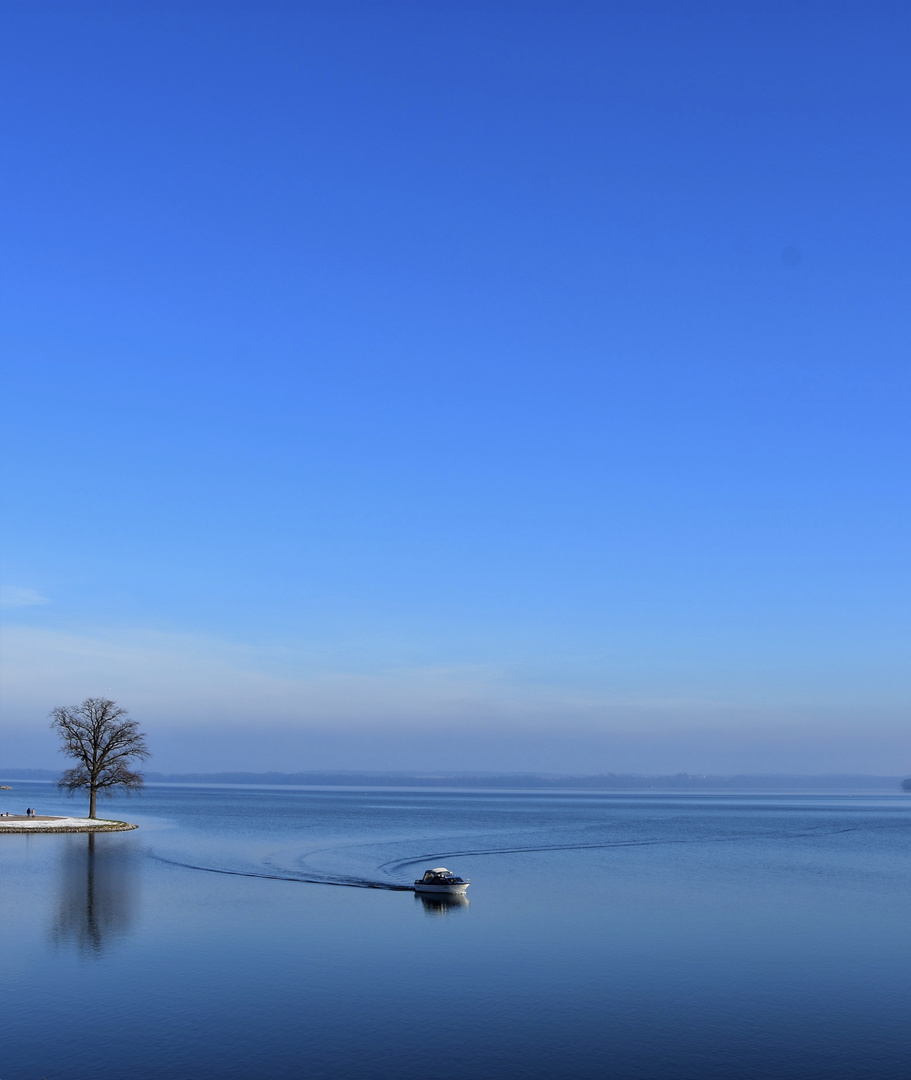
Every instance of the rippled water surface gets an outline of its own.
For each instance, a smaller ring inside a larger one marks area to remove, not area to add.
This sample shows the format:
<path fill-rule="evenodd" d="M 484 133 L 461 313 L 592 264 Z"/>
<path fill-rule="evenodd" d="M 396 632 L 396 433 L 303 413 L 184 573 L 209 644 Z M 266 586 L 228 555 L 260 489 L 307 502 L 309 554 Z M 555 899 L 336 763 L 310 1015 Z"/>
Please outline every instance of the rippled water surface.
<path fill-rule="evenodd" d="M 905 1078 L 911 1067 L 911 797 L 742 796 L 466 791 L 150 787 L 141 798 L 106 805 L 101 812 L 139 822 L 140 830 L 127 834 L 0 837 L 2 928 L 0 1079 L 77 1080 L 168 1078 L 545 1078 Z M 472 880 L 467 903 L 447 905 L 415 897 L 408 886 L 424 868 L 441 864 Z M 17 785 L 0 796 L 0 810 L 72 813 L 75 806 L 48 785 Z"/>

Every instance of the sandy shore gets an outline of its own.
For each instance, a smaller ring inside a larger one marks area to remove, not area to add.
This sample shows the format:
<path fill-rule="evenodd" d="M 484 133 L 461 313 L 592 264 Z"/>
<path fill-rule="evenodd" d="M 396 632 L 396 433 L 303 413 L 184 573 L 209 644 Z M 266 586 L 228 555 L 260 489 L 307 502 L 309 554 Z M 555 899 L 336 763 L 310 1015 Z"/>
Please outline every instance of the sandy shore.
<path fill-rule="evenodd" d="M 18 815 L 0 816 L 0 833 L 63 833 L 127 831 L 138 828 L 133 824 L 114 820 L 71 817 L 31 816 Z"/>

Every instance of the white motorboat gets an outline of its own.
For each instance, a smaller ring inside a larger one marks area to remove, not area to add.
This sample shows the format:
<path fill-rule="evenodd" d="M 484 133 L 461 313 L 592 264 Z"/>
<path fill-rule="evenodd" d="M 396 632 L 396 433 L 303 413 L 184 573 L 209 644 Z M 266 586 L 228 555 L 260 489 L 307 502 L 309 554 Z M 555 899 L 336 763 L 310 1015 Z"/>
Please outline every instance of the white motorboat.
<path fill-rule="evenodd" d="M 444 867 L 438 867 L 426 871 L 421 879 L 414 881 L 414 889 L 416 893 L 459 895 L 464 894 L 469 885 L 470 881 L 457 876 Z"/>

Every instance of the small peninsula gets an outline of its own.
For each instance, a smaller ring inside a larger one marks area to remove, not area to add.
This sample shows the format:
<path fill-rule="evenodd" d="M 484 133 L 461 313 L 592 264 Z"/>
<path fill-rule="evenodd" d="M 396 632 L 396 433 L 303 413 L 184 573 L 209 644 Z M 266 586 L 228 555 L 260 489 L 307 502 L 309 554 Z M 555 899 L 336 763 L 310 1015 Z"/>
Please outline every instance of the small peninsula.
<path fill-rule="evenodd" d="M 121 821 L 88 818 L 14 815 L 0 816 L 0 833 L 85 833 L 127 831 L 137 829 L 137 825 Z"/>

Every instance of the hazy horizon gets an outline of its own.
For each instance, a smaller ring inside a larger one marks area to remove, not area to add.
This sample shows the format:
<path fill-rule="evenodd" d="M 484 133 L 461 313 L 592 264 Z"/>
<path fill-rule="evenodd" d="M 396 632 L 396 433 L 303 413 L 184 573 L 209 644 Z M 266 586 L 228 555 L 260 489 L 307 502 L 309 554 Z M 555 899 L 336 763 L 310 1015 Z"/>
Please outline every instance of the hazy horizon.
<path fill-rule="evenodd" d="M 866 746 L 864 737 L 847 727 L 834 733 L 830 725 L 824 743 L 814 725 L 783 727 L 779 753 L 769 752 L 770 734 L 766 723 L 738 724 L 734 729 L 683 729 L 673 732 L 650 730 L 640 733 L 521 728 L 519 733 L 467 731 L 463 728 L 424 731 L 387 726 L 381 729 L 347 727 L 339 733 L 312 727 L 250 725 L 250 730 L 211 722 L 175 730 L 144 723 L 154 753 L 146 769 L 162 773 L 238 771 L 285 772 L 364 770 L 400 771 L 425 770 L 519 772 L 674 774 L 678 773 L 847 774 L 898 775 L 911 771 L 901 757 L 906 736 L 904 724 L 894 724 L 892 754 L 881 735 L 875 747 Z M 54 769 L 64 767 L 52 733 L 39 728 L 17 738 L 8 729 L 3 738 L 4 761 L 9 767 Z"/>
<path fill-rule="evenodd" d="M 906 4 L 451 3 L 121 3 L 54 0 L 3 7 L 4 254 L 0 351 L 4 357 L 1 758 L 16 767 L 54 768 L 59 760 L 47 713 L 93 695 L 115 698 L 146 730 L 155 771 L 381 769 L 675 773 L 905 773 L 911 769 L 911 501 L 910 348 L 906 130 L 911 88 L 904 48 L 911 16 Z"/>

